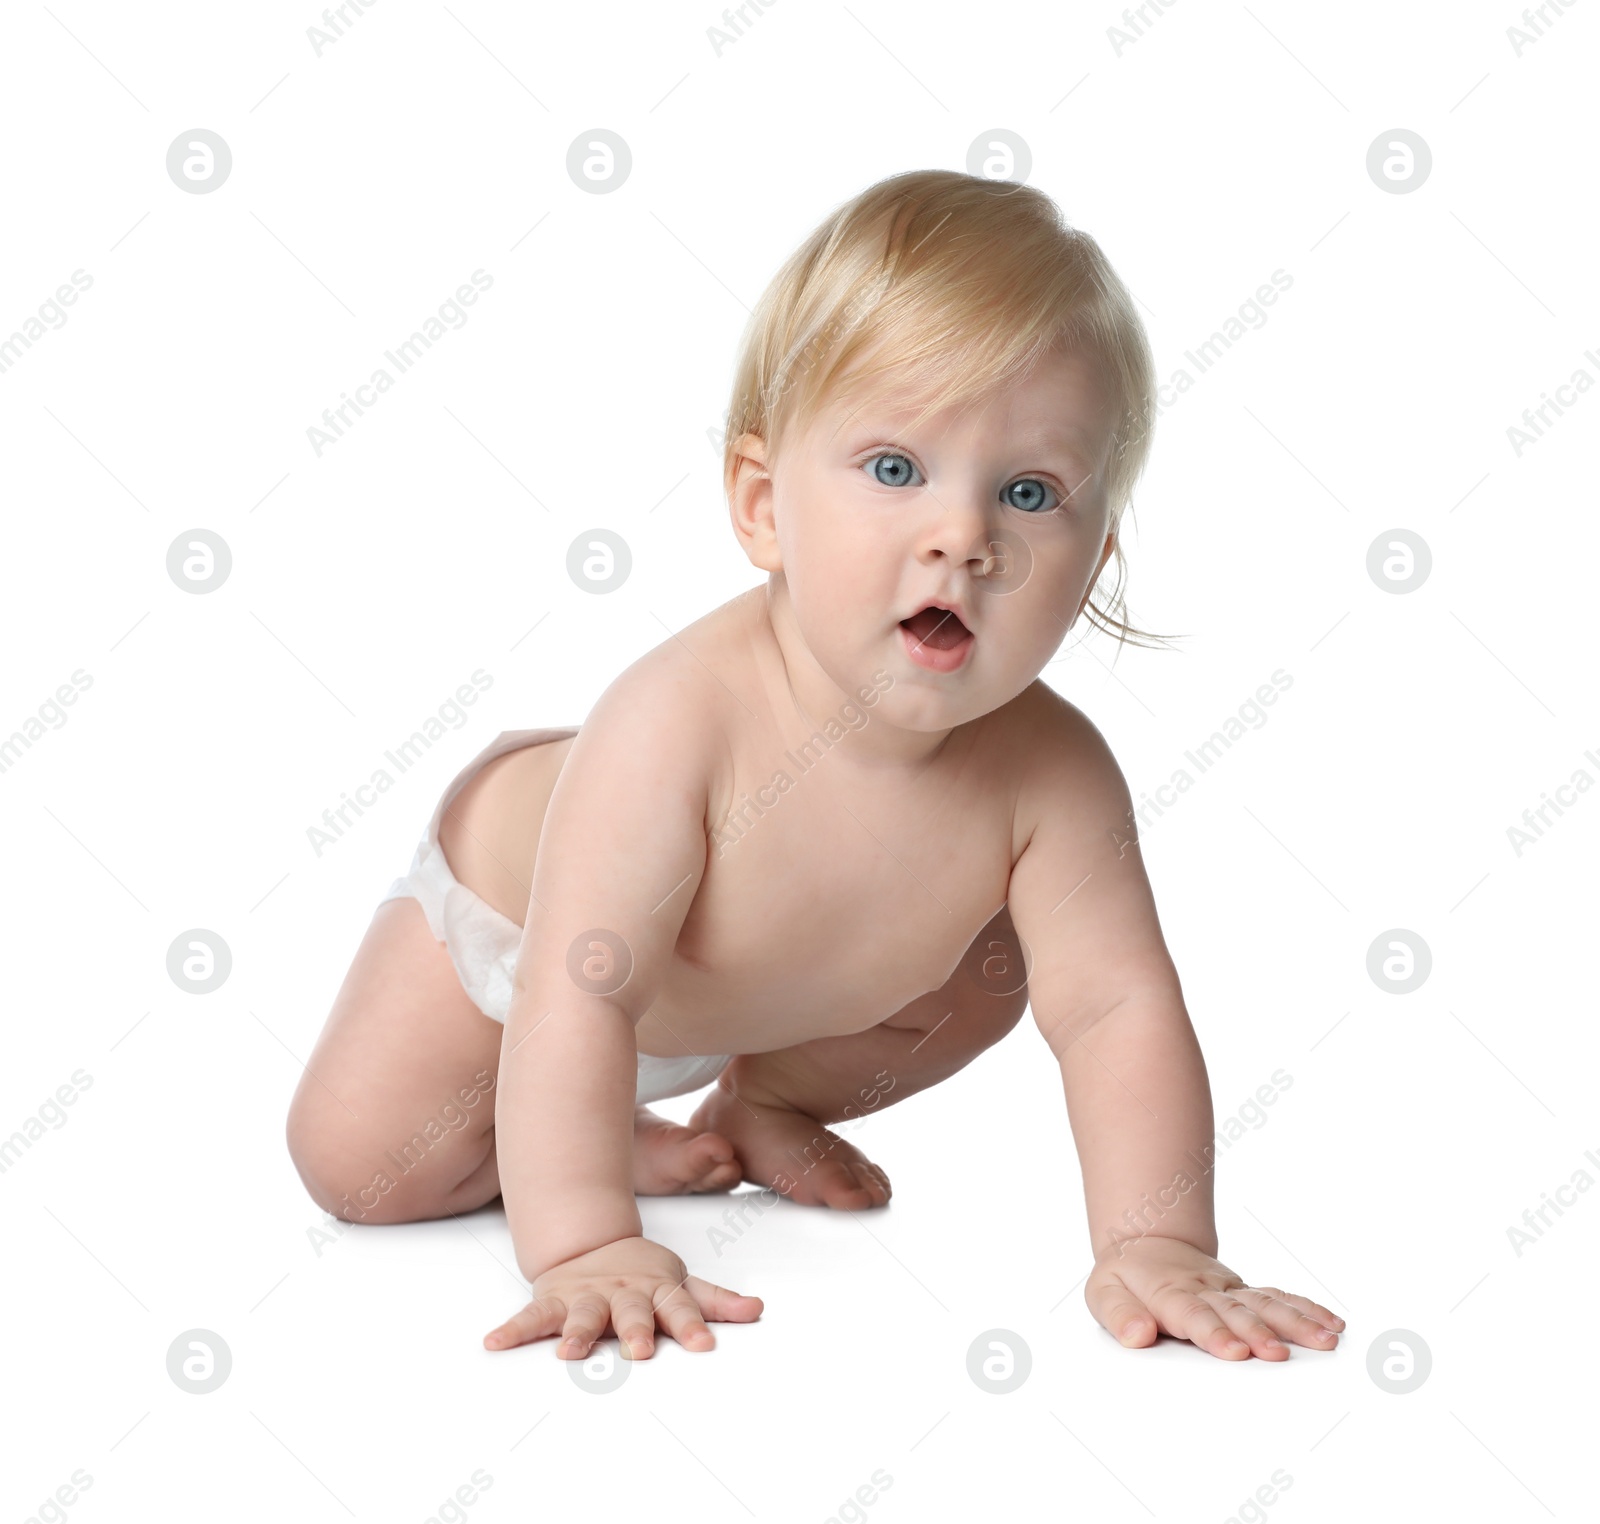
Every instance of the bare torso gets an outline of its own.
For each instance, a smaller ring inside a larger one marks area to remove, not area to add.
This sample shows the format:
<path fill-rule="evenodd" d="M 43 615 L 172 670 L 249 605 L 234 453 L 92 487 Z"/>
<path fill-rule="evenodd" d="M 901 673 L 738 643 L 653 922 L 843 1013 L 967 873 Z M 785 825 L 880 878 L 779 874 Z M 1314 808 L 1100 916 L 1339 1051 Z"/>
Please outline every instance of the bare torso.
<path fill-rule="evenodd" d="M 682 633 L 725 691 L 715 710 L 726 739 L 725 760 L 710 784 L 705 871 L 685 919 L 659 995 L 636 1029 L 639 1051 L 655 1054 L 760 1052 L 873 1027 L 952 977 L 977 936 L 1004 908 L 1012 867 L 1027 841 L 1017 824 L 1023 739 L 1038 709 L 1032 688 L 981 719 L 953 730 L 937 755 L 916 774 L 863 767 L 851 751 L 851 715 L 801 716 L 788 692 L 776 651 L 751 638 L 747 603 L 736 598 Z M 519 925 L 525 921 L 540 829 L 574 737 L 517 750 L 489 763 L 462 789 L 440 829 L 441 842 L 456 878 Z M 841 738 L 823 746 L 811 738 L 832 717 Z M 858 702 L 852 723 L 864 729 L 874 723 L 872 708 Z"/>

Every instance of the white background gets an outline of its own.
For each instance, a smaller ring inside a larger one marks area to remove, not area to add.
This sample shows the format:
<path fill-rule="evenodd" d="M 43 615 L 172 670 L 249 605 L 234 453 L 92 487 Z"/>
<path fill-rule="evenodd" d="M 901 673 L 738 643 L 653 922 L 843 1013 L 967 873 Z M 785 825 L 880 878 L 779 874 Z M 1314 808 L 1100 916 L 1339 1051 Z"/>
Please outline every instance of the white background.
<path fill-rule="evenodd" d="M 1596 9 L 1578 4 L 1518 55 L 1513 3 L 1174 5 L 1117 52 L 1113 5 L 1007 5 L 961 14 L 883 0 L 776 4 L 717 54 L 711 3 L 545 7 L 380 0 L 317 56 L 311 4 L 7 7 L 0 336 L 20 327 L 79 268 L 94 284 L 0 379 L 6 546 L 0 736 L 19 728 L 80 668 L 93 684 L 0 778 L 9 1013 L 0 1136 L 20 1128 L 81 1068 L 93 1082 L 0 1176 L 6 1251 L 5 1517 L 26 1518 L 80 1467 L 93 1482 L 59 1517 L 425 1520 L 480 1467 L 493 1481 L 459 1516 L 484 1524 L 546 1505 L 670 1519 L 825 1521 L 878 1469 L 893 1480 L 858 1517 L 887 1523 L 1059 1511 L 1096 1520 L 1228 1520 L 1279 1469 L 1292 1478 L 1261 1519 L 1581 1517 L 1595 1410 L 1582 1376 L 1600 1201 L 1591 1190 L 1518 1256 L 1506 1230 L 1600 1152 L 1592 982 L 1594 792 L 1518 856 L 1506 830 L 1600 750 L 1592 649 L 1598 397 L 1590 391 L 1519 457 L 1506 429 L 1581 367 L 1600 379 L 1600 312 L 1593 297 Z M 1281 668 L 1293 686 L 1145 837 L 1145 854 L 1224 1122 L 1280 1067 L 1294 1083 L 1218 1165 L 1222 1256 L 1248 1279 L 1311 1293 L 1350 1320 L 1339 1351 L 1230 1366 L 1177 1342 L 1125 1352 L 1086 1313 L 1082 1193 L 1056 1074 L 1031 1019 L 956 1078 L 852 1132 L 895 1181 L 890 1209 L 842 1216 L 782 1203 L 718 1257 L 706 1240 L 725 1199 L 645 1200 L 644 1225 L 705 1276 L 766 1298 L 766 1315 L 695 1357 L 670 1344 L 605 1398 L 581 1392 L 549 1343 L 488 1355 L 480 1337 L 523 1300 L 499 1206 L 464 1221 L 351 1230 L 326 1245 L 282 1143 L 287 1103 L 354 948 L 450 777 L 501 729 L 576 723 L 626 663 L 757 580 L 728 528 L 715 447 L 745 314 L 792 246 L 842 199 L 904 168 L 966 165 L 970 144 L 1000 126 L 1029 143 L 1032 179 L 1098 239 L 1139 300 L 1164 380 L 1278 268 L 1293 287 L 1162 419 L 1127 539 L 1134 620 L 1185 637 L 1177 654 L 1073 640 L 1045 676 L 1106 732 L 1138 800 Z M 467 720 L 319 857 L 306 832 L 479 667 L 494 680 Z M 305 431 L 479 268 L 493 288 L 320 459 Z M 598 525 L 629 541 L 633 575 L 606 598 L 578 591 L 564 570 L 568 543 Z M 165 172 L 168 144 L 198 126 L 228 141 L 233 171 L 212 194 L 183 194 Z M 633 172 L 612 194 L 585 194 L 565 171 L 569 143 L 600 126 L 629 142 Z M 1428 141 L 1432 175 L 1411 194 L 1385 194 L 1366 173 L 1368 145 L 1397 126 Z M 199 1327 L 227 1342 L 232 1374 L 209 1396 L 181 1391 L 165 1370 L 171 1341 Z M 1368 546 L 1396 527 L 1423 537 L 1434 564 L 1420 589 L 1395 595 L 1367 575 Z M 166 949 L 190 927 L 222 936 L 234 968 L 210 996 L 176 988 Z M 168 545 L 198 527 L 228 542 L 231 577 L 200 597 L 167 576 Z M 1027 1343 L 1032 1375 L 1003 1397 L 968 1380 L 968 1346 L 996 1327 Z M 1368 977 L 1368 947 L 1398 927 L 1432 949 L 1429 980 L 1401 997 Z M 1398 1328 L 1432 1350 L 1430 1379 L 1400 1396 L 1368 1377 L 1368 1346 Z"/>

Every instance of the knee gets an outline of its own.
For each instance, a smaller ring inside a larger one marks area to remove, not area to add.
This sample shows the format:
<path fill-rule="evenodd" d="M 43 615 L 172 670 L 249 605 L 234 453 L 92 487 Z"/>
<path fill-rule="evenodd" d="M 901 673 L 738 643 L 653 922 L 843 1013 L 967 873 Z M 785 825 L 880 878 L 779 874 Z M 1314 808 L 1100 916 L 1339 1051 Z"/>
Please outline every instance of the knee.
<path fill-rule="evenodd" d="M 309 1196 L 322 1210 L 347 1221 L 377 1225 L 417 1220 L 438 1214 L 430 1211 L 423 1182 L 382 1155 L 351 1118 L 337 1119 L 337 1106 L 306 1098 L 303 1091 L 297 1095 L 288 1115 L 285 1135 L 290 1158 Z"/>
<path fill-rule="evenodd" d="M 286 1122 L 285 1139 L 291 1161 L 306 1191 L 319 1207 L 333 1215 L 361 1221 L 359 1203 L 353 1204 L 355 1194 L 367 1181 L 356 1182 L 355 1173 L 348 1166 L 350 1151 L 348 1141 L 342 1138 L 323 1107 L 307 1099 L 303 1086 L 292 1102 Z"/>

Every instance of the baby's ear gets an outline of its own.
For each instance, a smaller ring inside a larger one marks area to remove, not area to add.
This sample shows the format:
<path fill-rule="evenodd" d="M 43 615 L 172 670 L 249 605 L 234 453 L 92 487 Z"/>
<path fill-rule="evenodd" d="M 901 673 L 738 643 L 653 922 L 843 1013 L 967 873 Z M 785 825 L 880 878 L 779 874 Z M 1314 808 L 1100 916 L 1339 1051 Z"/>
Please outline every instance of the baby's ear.
<path fill-rule="evenodd" d="M 744 433 L 734 443 L 729 479 L 729 512 L 734 530 L 747 557 L 756 567 L 769 572 L 781 570 L 773 516 L 773 497 L 771 475 L 767 468 L 767 447 L 761 437 L 753 433 Z"/>

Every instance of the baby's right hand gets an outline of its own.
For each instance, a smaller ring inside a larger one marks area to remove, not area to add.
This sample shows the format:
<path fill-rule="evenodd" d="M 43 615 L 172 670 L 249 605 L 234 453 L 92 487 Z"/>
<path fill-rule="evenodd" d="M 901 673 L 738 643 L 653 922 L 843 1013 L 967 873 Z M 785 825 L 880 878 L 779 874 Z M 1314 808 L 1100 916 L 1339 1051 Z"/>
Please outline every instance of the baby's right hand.
<path fill-rule="evenodd" d="M 680 1258 L 661 1244 L 636 1236 L 621 1239 L 547 1269 L 532 1283 L 533 1299 L 525 1308 L 484 1337 L 487 1349 L 506 1349 L 558 1332 L 564 1337 L 556 1349 L 557 1358 L 583 1360 L 610 1323 L 616 1330 L 623 1358 L 645 1359 L 653 1353 L 656 1320 L 687 1349 L 706 1352 L 716 1343 L 704 1320 L 750 1322 L 763 1311 L 761 1298 L 739 1294 L 688 1274 Z"/>

